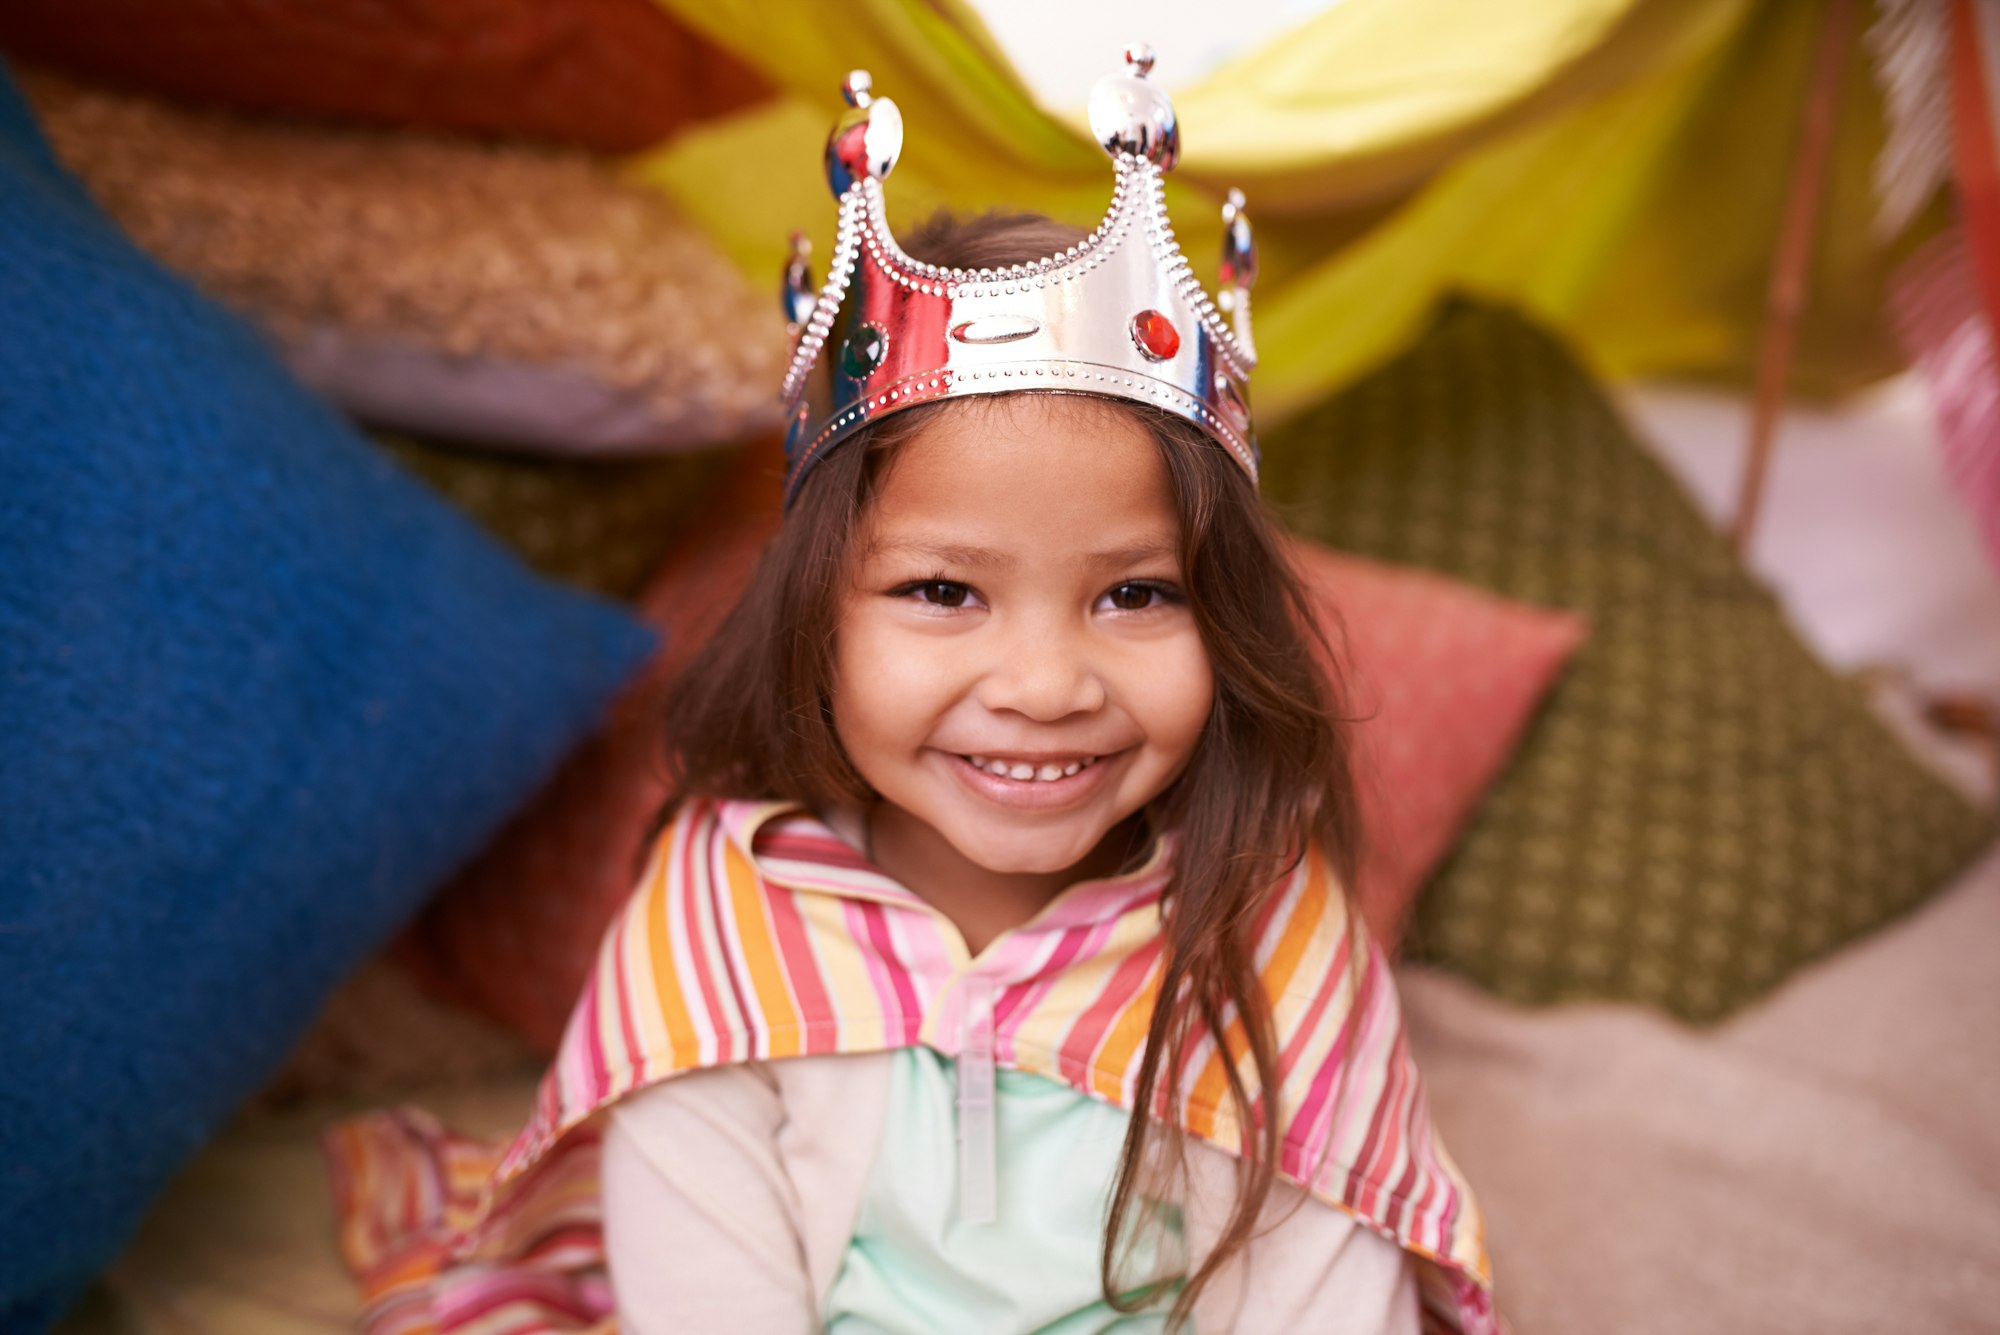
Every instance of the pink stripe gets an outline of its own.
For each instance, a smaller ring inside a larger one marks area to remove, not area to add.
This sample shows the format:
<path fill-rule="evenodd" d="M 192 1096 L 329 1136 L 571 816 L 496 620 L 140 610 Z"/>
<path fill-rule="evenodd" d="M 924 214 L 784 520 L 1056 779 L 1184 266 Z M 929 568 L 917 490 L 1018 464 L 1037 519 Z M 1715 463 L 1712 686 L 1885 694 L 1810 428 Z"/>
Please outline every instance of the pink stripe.
<path fill-rule="evenodd" d="M 1295 870 L 1276 884 L 1259 907 L 1253 933 L 1253 940 L 1267 940 L 1278 911 L 1302 895 L 1311 868 L 1303 860 Z M 1330 888 L 1328 893 L 1337 893 L 1336 889 Z"/>
<path fill-rule="evenodd" d="M 956 971 L 955 955 L 946 944 L 946 933 L 956 934 L 956 929 L 945 916 L 925 905 L 912 909 L 884 909 L 884 919 L 895 953 L 922 990 L 934 996 L 942 983 Z M 925 997 L 919 992 L 919 1014 L 923 1008 Z"/>
<path fill-rule="evenodd" d="M 1377 1215 L 1381 1208 L 1380 1196 L 1382 1191 L 1381 1175 L 1375 1161 L 1381 1143 L 1390 1106 L 1389 1090 L 1386 1086 L 1372 1110 L 1368 1130 L 1354 1161 L 1353 1170 L 1361 1176 L 1364 1194 L 1356 1199 L 1366 1202 L 1363 1207 L 1372 1215 Z M 1371 956 L 1369 976 L 1372 981 L 1375 973 L 1375 963 Z M 1391 1083 L 1396 1073 L 1388 1071 Z"/>
<path fill-rule="evenodd" d="M 1342 1019 L 1340 1030 L 1318 1069 L 1294 1119 L 1294 1127 L 1302 1132 L 1301 1149 L 1313 1153 L 1332 1138 L 1333 1095 L 1373 993 L 1373 972 L 1364 970 L 1350 1007 Z M 1351 939 L 1343 938 L 1341 964 L 1333 976 L 1346 978 Z M 1343 1187 L 1338 1194 L 1345 1200 L 1346 1193 Z"/>
<path fill-rule="evenodd" d="M 1280 1055 L 1280 1074 L 1284 1083 L 1290 1082 L 1306 1048 L 1314 1041 L 1334 998 L 1344 990 L 1351 952 L 1352 935 L 1344 934 L 1337 948 L 1335 958 L 1322 979 L 1309 1009 L 1297 1024 L 1294 1034 Z M 1294 1126 L 1303 1121 L 1304 1106 L 1294 1117 Z"/>
<path fill-rule="evenodd" d="M 1414 1158 L 1404 1152 L 1409 1143 L 1408 1103 L 1412 1069 L 1407 1062 L 1407 1054 L 1401 1052 L 1400 1036 L 1397 1042 L 1398 1056 L 1404 1059 L 1392 1067 L 1393 1100 L 1385 1099 L 1385 1138 L 1383 1166 L 1377 1174 L 1387 1187 L 1387 1169 L 1399 1154 L 1403 1157 L 1404 1171 L 1389 1190 L 1389 1199 L 1383 1221 L 1397 1230 L 1405 1230 L 1409 1223 L 1410 1194 L 1417 1165 Z"/>
<path fill-rule="evenodd" d="M 625 1086 L 630 1089 L 645 1078 L 643 1054 L 632 1009 L 632 994 L 626 962 L 626 924 L 622 919 L 613 935 L 613 962 L 615 977 L 614 997 L 621 1040 L 628 1069 Z M 605 1068 L 609 1086 L 608 1058 L 600 1044 L 597 1049 L 597 1059 Z"/>
<path fill-rule="evenodd" d="M 895 955 L 883 906 L 866 901 L 848 901 L 843 906 L 854 937 L 872 948 L 863 952 L 881 1004 L 885 1035 L 892 1042 L 909 1043 L 921 1029 L 921 1014 L 906 972 Z"/>
<path fill-rule="evenodd" d="M 440 1335 L 446 1335 L 516 1304 L 533 1309 L 519 1314 L 512 1329 L 524 1332 L 558 1330 L 563 1327 L 551 1322 L 545 1312 L 555 1312 L 572 1322 L 595 1322 L 610 1313 L 592 1304 L 563 1276 L 531 1271 L 497 1274 L 452 1286 L 437 1295 L 435 1307 Z"/>
<path fill-rule="evenodd" d="M 767 886 L 763 896 L 785 966 L 785 972 L 803 1027 L 801 1036 L 802 1051 L 808 1055 L 835 1051 L 838 1046 L 838 1026 L 834 1019 L 836 1012 L 795 900 L 788 894 L 770 894 Z"/>
<path fill-rule="evenodd" d="M 995 1036 L 1011 1040 L 1018 1021 L 1033 1012 L 1068 965 L 1086 953 L 1093 954 L 1100 949 L 1117 923 L 1113 920 L 1070 928 L 1062 932 L 1055 947 L 1024 986 L 1011 987 L 1004 991 L 995 1008 Z M 1010 955 L 996 965 L 996 972 L 1005 976 L 1013 971 L 1007 967 L 1013 963 Z"/>
<path fill-rule="evenodd" d="M 1413 1160 L 1419 1159 L 1434 1170 L 1425 1175 L 1422 1188 L 1413 1206 L 1415 1218 L 1411 1221 L 1411 1233 L 1434 1251 L 1447 1252 L 1450 1246 L 1449 1222 L 1455 1215 L 1456 1193 L 1438 1161 L 1435 1150 L 1435 1139 L 1423 1090 L 1419 1087 L 1413 1100 Z"/>
<path fill-rule="evenodd" d="M 730 1026 L 708 966 L 708 952 L 700 927 L 703 905 L 699 873 L 706 861 L 699 854 L 707 850 L 703 841 L 689 840 L 680 851 L 683 877 L 680 899 L 682 904 L 681 930 L 685 933 L 686 951 L 695 973 L 697 986 L 707 1012 L 718 1061 L 731 1059 Z"/>
<path fill-rule="evenodd" d="M 756 989 L 742 971 L 742 941 L 736 934 L 736 903 L 730 897 L 730 866 L 728 862 L 728 844 L 717 842 L 711 855 L 701 862 L 708 871 L 708 912 L 716 930 L 716 969 L 728 987 L 727 998 L 737 1019 L 723 1031 L 743 1031 L 745 1048 L 729 1054 L 738 1059 L 769 1056 L 763 1010 L 756 1003 Z"/>
<path fill-rule="evenodd" d="M 756 852 L 760 856 L 809 864 L 815 870 L 835 869 L 876 871 L 873 865 L 854 848 L 836 835 L 801 827 L 796 822 L 786 821 L 774 825 L 756 839 Z"/>

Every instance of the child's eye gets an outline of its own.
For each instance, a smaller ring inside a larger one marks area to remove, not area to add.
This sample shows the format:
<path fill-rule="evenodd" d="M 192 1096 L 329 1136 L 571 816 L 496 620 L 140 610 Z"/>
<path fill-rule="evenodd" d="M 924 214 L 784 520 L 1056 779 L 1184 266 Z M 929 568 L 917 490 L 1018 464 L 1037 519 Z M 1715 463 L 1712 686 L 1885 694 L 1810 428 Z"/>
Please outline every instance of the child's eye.
<path fill-rule="evenodd" d="M 892 591 L 892 597 L 913 597 L 924 604 L 946 608 L 961 608 L 972 600 L 972 592 L 968 585 L 955 581 L 933 578 L 902 585 Z"/>
<path fill-rule="evenodd" d="M 1113 610 L 1136 611 L 1159 606 L 1174 600 L 1174 592 L 1163 586 L 1155 583 L 1140 581 L 1128 581 L 1112 587 L 1103 597 Z"/>

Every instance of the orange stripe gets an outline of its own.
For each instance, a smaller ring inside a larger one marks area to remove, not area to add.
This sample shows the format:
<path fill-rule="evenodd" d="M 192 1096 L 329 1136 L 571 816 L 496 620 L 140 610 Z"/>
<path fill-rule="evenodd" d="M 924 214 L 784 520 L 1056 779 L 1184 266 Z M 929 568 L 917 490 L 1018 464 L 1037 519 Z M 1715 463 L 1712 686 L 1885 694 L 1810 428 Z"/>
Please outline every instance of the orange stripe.
<path fill-rule="evenodd" d="M 1146 975 L 1129 1002 L 1114 1021 L 1091 1069 L 1092 1087 L 1099 1096 L 1121 1103 L 1126 1094 L 1125 1083 L 1132 1077 L 1136 1054 L 1145 1037 L 1157 999 L 1160 979 L 1160 962 L 1157 955 L 1149 965 Z"/>
<path fill-rule="evenodd" d="M 659 855 L 655 858 L 652 877 L 646 888 L 644 921 L 655 984 L 655 1001 L 670 1044 L 669 1054 L 677 1066 L 692 1059 L 700 1051 L 698 1036 L 687 1001 L 676 973 L 674 953 L 669 939 L 667 878 L 674 859 L 668 841 L 663 841 Z M 677 845 L 678 841 L 670 833 L 668 840 Z"/>
<path fill-rule="evenodd" d="M 1275 1000 L 1284 996 L 1315 935 L 1317 927 L 1327 912 L 1330 878 L 1323 860 L 1315 849 L 1308 852 L 1305 870 L 1305 881 L 1285 928 L 1262 974 L 1265 994 Z"/>
<path fill-rule="evenodd" d="M 1317 925 L 1326 911 L 1329 879 L 1317 851 L 1308 854 L 1305 882 L 1261 976 L 1267 998 L 1282 997 L 1314 937 Z M 1216 1118 L 1228 1096 L 1226 1059 L 1240 1063 L 1249 1048 L 1247 1028 L 1240 1016 L 1232 1019 L 1221 1042 L 1212 1051 L 1188 1098 L 1187 1129 L 1201 1136 L 1213 1136 Z"/>
<path fill-rule="evenodd" d="M 1218 1119 L 1228 1099 L 1226 1056 L 1238 1062 L 1248 1049 L 1247 1028 L 1239 1017 L 1232 1020 L 1226 1029 L 1223 1041 L 1214 1047 L 1189 1095 L 1187 1114 L 1187 1129 L 1205 1138 L 1216 1139 Z M 1238 1126 L 1239 1141 L 1244 1127 Z M 1233 1106 L 1229 1115 L 1236 1116 Z"/>
<path fill-rule="evenodd" d="M 803 1035 L 761 893 L 762 882 L 747 855 L 732 842 L 726 842 L 724 864 L 732 906 L 737 940 L 749 970 L 761 1013 L 762 1026 L 771 1059 L 800 1055 Z"/>

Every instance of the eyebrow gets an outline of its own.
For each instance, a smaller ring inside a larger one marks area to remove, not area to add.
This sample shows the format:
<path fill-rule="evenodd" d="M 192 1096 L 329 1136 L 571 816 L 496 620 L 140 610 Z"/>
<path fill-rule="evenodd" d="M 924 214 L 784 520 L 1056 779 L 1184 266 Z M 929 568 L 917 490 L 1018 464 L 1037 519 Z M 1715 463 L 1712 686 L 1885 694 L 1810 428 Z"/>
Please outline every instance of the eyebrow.
<path fill-rule="evenodd" d="M 932 541 L 916 537 L 878 542 L 870 546 L 869 555 L 890 554 L 930 560 L 946 566 L 1008 570 L 1017 564 L 1011 555 L 993 548 Z M 1082 563 L 1090 569 L 1113 569 L 1142 564 L 1153 560 L 1177 556 L 1177 545 L 1168 539 L 1142 541 L 1121 547 L 1086 553 Z"/>

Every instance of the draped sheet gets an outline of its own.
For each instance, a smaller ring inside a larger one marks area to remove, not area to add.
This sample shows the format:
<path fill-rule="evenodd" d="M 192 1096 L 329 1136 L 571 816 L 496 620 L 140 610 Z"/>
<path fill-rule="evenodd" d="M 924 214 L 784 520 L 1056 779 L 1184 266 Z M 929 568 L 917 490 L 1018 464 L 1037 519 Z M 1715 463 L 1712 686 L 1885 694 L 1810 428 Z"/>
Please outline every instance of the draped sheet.
<path fill-rule="evenodd" d="M 1176 228 L 1199 274 L 1212 275 L 1222 194 L 1234 184 L 1247 190 L 1265 261 L 1258 291 L 1258 412 L 1267 427 L 1399 350 L 1443 292 L 1459 288 L 1515 304 L 1561 332 L 1606 372 L 1742 372 L 1751 362 L 1822 3 L 1758 5 L 1745 0 L 1495 0 L 1470 9 L 1457 0 L 1344 0 L 1176 93 L 1185 158 L 1169 183 Z M 825 256 L 835 215 L 818 159 L 845 72 L 863 66 L 906 113 L 907 145 L 889 187 L 891 223 L 908 226 L 935 207 L 1031 209 L 1090 226 L 1107 204 L 1111 171 L 1083 125 L 1083 107 L 1043 110 L 964 0 L 769 0 L 659 0 L 679 18 L 741 56 L 781 91 L 772 103 L 711 122 L 633 163 L 639 177 L 670 193 L 755 279 L 775 282 L 790 229 L 805 229 Z M 1858 46 L 1850 62 L 1797 378 L 1808 389 L 1852 388 L 1901 364 L 1880 316 L 1886 274 L 1909 244 L 1936 230 L 1935 211 L 1888 246 L 1871 236 L 1870 169 L 1882 136 L 1880 103 Z"/>

